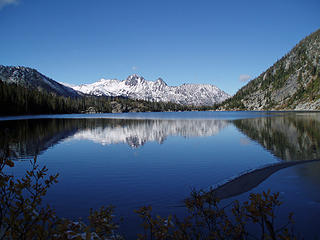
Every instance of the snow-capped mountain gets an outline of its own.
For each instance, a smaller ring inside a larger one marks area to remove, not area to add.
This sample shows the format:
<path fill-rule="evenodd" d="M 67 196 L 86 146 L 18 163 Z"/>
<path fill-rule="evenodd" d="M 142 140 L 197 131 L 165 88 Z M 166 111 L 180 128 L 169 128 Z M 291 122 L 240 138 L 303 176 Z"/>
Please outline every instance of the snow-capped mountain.
<path fill-rule="evenodd" d="M 90 84 L 85 84 L 72 87 L 77 91 L 87 94 L 99 96 L 122 96 L 137 99 L 152 101 L 172 102 L 185 105 L 194 105 L 198 106 L 203 105 L 211 105 L 222 102 L 224 100 L 230 97 L 228 94 L 213 85 L 207 84 L 185 84 L 178 86 L 169 86 L 160 78 L 155 81 L 147 81 L 142 77 L 135 74 L 129 76 L 126 80 L 108 79 L 101 79 L 100 81 Z"/>
<path fill-rule="evenodd" d="M 77 92 L 73 89 L 69 87 L 59 83 L 51 79 L 40 73 L 36 70 L 31 68 L 18 66 L 6 66 L 0 65 L 0 80 L 7 83 L 14 83 L 18 85 L 23 86 L 30 89 L 36 89 L 42 91 L 50 92 L 60 96 L 71 97 L 75 97 L 79 96 Z"/>

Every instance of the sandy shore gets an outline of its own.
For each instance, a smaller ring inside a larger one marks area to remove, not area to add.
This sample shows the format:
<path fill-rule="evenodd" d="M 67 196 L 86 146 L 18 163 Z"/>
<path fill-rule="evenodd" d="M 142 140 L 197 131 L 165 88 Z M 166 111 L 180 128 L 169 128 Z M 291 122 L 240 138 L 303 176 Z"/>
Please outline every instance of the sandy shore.
<path fill-rule="evenodd" d="M 258 169 L 248 172 L 233 179 L 213 189 L 213 192 L 217 198 L 221 199 L 220 200 L 236 196 L 249 191 L 257 186 L 271 175 L 276 172 L 284 168 L 285 168 L 300 164 L 304 164 L 314 162 L 319 162 L 320 159 L 316 159 L 314 160 L 297 161 L 291 162 L 285 162 L 271 165 Z"/>

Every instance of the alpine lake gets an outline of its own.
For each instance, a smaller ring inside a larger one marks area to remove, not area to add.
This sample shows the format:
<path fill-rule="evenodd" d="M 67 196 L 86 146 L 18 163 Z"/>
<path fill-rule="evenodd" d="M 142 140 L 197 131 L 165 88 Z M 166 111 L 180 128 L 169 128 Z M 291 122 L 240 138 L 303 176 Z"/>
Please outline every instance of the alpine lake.
<path fill-rule="evenodd" d="M 44 201 L 54 208 L 58 216 L 72 219 L 87 218 L 90 208 L 97 209 L 102 206 L 115 205 L 115 215 L 124 218 L 119 231 L 129 239 L 134 239 L 137 232 L 142 232 L 141 222 L 134 210 L 142 206 L 151 205 L 154 213 L 163 216 L 173 214 L 184 215 L 183 200 L 189 196 L 192 189 L 207 189 L 250 170 L 277 163 L 320 159 L 320 112 L 165 112 L 158 113 L 87 114 L 25 116 L 0 118 L 0 144 L 3 149 L 7 144 L 14 153 L 15 166 L 7 171 L 17 176 L 23 176 L 26 170 L 30 169 L 30 160 L 37 154 L 39 166 L 46 166 L 51 174 L 59 173 L 58 183 L 50 187 Z M 283 168 L 264 179 L 253 183 L 253 187 L 238 195 L 221 200 L 223 205 L 238 198 L 240 202 L 248 199 L 249 194 L 270 190 L 279 193 L 283 204 L 279 209 L 276 220 L 285 223 L 290 212 L 294 212 L 295 232 L 307 239 L 320 238 L 320 162 L 314 161 Z"/>

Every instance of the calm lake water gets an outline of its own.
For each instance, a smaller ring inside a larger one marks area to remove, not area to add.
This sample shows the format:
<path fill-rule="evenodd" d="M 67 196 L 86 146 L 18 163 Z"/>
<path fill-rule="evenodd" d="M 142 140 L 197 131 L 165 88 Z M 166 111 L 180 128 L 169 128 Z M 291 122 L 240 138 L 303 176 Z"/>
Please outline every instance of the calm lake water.
<path fill-rule="evenodd" d="M 76 115 L 48 115 L 29 117 L 0 118 L 0 142 L 2 149 L 7 143 L 15 153 L 16 163 L 10 171 L 21 176 L 30 165 L 27 160 L 37 154 L 40 165 L 46 165 L 51 173 L 59 173 L 59 183 L 50 188 L 45 202 L 56 209 L 59 216 L 75 219 L 88 217 L 89 209 L 111 204 L 116 206 L 116 215 L 125 218 L 120 230 L 129 238 L 135 236 L 139 221 L 133 210 L 145 205 L 152 205 L 155 213 L 165 216 L 171 214 L 183 215 L 185 209 L 178 207 L 189 194 L 192 188 L 206 189 L 249 170 L 261 167 L 268 164 L 287 161 L 302 161 L 312 159 L 320 159 L 320 113 L 216 112 L 183 112 L 179 113 L 143 113 Z M 243 200 L 247 198 L 250 192 L 261 192 L 268 189 L 279 193 L 284 204 L 279 211 L 279 222 L 285 221 L 288 213 L 293 210 L 296 222 L 296 230 L 308 239 L 318 235 L 320 208 L 320 162 L 302 164 L 280 170 L 248 192 L 223 201 L 227 202 L 236 199 Z"/>

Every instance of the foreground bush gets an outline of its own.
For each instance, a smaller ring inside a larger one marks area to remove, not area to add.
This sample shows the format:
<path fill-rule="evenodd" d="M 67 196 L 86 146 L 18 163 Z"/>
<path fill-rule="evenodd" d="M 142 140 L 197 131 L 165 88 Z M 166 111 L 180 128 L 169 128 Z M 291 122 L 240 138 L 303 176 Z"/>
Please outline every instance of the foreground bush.
<path fill-rule="evenodd" d="M 193 191 L 185 203 L 188 212 L 187 217 L 182 220 L 175 216 L 170 216 L 165 218 L 158 216 L 153 216 L 151 206 L 143 207 L 136 211 L 142 221 L 143 233 L 138 235 L 138 239 L 231 239 L 296 239 L 292 231 L 292 215 L 289 216 L 288 223 L 278 228 L 275 223 L 275 211 L 281 204 L 278 193 L 263 192 L 262 194 L 251 194 L 248 201 L 241 204 L 237 201 L 227 206 L 221 206 L 218 199 L 214 195 L 213 191 L 206 192 L 202 191 Z M 16 178 L 12 175 L 6 173 L 6 168 L 14 166 L 14 162 L 9 159 L 7 154 L 2 154 L 0 160 L 0 239 L 125 239 L 117 233 L 118 225 L 114 222 L 113 207 L 103 207 L 97 211 L 91 210 L 87 224 L 57 217 L 53 209 L 48 206 L 44 207 L 41 202 L 52 184 L 57 183 L 58 174 L 48 176 L 46 167 L 40 168 L 35 157 L 31 164 L 31 169 L 21 178 Z"/>
<path fill-rule="evenodd" d="M 114 222 L 113 207 L 103 207 L 97 211 L 91 210 L 88 220 L 89 224 L 85 224 L 81 222 L 73 222 L 67 219 L 63 219 L 56 216 L 54 210 L 48 206 L 42 207 L 42 199 L 46 194 L 48 189 L 52 184 L 57 183 L 58 174 L 54 175 L 47 175 L 47 167 L 40 168 L 35 157 L 31 164 L 31 170 L 27 171 L 24 177 L 18 179 L 11 175 L 5 173 L 5 167 L 14 167 L 14 162 L 7 157 L 8 153 L 0 155 L 0 239 L 93 239 L 105 239 L 109 238 L 116 239 L 122 239 L 113 231 L 119 227 Z"/>
<path fill-rule="evenodd" d="M 288 221 L 285 225 L 277 228 L 275 224 L 275 211 L 281 204 L 278 193 L 272 194 L 268 191 L 261 194 L 251 194 L 248 201 L 240 204 L 237 200 L 227 206 L 221 207 L 218 199 L 214 195 L 212 190 L 208 192 L 200 191 L 193 191 L 190 198 L 184 202 L 188 211 L 187 217 L 181 221 L 179 218 L 171 216 L 164 218 L 158 216 L 152 217 L 152 207 L 143 207 L 136 211 L 143 220 L 144 234 L 139 235 L 139 239 L 186 239 L 184 240 L 193 239 L 296 239 L 293 233 L 293 225 L 292 214 L 290 214 Z"/>

